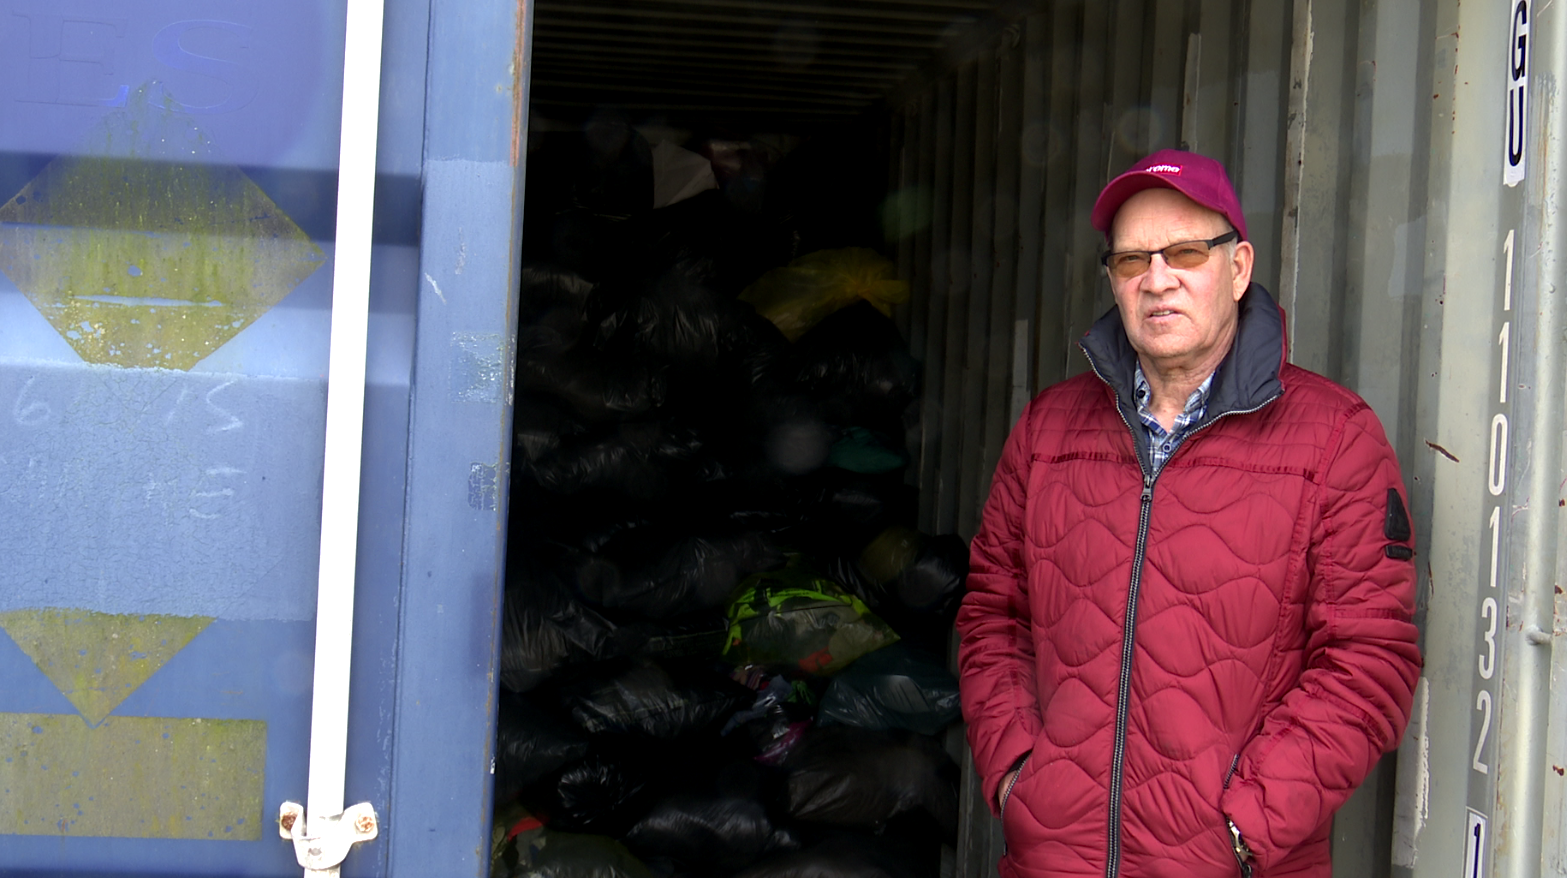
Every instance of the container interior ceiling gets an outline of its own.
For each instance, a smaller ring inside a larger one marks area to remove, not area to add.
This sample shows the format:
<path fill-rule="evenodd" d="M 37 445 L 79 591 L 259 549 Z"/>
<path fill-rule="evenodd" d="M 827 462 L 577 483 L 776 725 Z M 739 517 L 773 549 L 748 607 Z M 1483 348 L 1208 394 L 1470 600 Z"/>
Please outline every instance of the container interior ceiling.
<path fill-rule="evenodd" d="M 701 127 L 716 124 L 735 130 L 802 132 L 854 120 L 945 54 L 986 38 L 1005 24 L 1003 13 L 990 0 L 859 0 L 801 5 L 758 0 L 645 0 L 621 4 L 585 4 L 551 0 L 536 6 L 530 100 L 534 117 L 576 123 L 605 108 L 618 108 L 645 124 L 662 122 Z"/>

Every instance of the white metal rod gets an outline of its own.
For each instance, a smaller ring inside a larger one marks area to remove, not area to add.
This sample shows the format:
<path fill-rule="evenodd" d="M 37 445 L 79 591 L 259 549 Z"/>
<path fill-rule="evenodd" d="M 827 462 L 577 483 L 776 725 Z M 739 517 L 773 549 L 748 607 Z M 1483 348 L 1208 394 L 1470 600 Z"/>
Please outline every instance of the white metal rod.
<path fill-rule="evenodd" d="M 309 825 L 343 812 L 364 403 L 369 292 L 384 0 L 348 0 L 335 244 L 315 654 L 306 817 Z"/>

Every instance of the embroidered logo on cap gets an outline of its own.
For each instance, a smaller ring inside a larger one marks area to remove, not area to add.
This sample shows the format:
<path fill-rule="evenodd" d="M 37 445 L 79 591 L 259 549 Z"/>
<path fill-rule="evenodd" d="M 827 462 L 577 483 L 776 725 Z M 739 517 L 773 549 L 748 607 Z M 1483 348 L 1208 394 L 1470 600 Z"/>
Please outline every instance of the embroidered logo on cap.
<path fill-rule="evenodd" d="M 1165 164 L 1149 166 L 1145 171 L 1151 173 L 1181 174 L 1182 170 L 1180 166 Z"/>

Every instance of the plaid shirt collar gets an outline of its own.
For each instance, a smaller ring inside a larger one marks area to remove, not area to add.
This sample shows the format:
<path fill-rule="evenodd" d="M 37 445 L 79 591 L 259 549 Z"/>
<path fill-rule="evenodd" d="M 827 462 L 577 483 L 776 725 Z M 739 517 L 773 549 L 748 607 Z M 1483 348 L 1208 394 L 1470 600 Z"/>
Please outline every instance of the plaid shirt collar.
<path fill-rule="evenodd" d="M 1143 425 L 1149 442 L 1151 461 L 1151 472 L 1158 473 L 1169 457 L 1190 432 L 1192 427 L 1204 416 L 1216 372 L 1211 374 L 1187 399 L 1184 409 L 1176 418 L 1172 430 L 1166 431 L 1148 407 L 1151 399 L 1151 389 L 1139 363 L 1136 368 L 1134 379 L 1134 397 L 1139 418 Z"/>

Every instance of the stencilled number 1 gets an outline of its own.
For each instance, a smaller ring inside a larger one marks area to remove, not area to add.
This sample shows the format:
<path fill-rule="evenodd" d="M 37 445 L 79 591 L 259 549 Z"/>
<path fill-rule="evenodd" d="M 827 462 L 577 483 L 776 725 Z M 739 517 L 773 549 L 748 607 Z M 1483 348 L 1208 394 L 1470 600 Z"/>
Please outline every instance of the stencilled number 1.
<path fill-rule="evenodd" d="M 1482 627 L 1481 649 L 1477 658 L 1477 670 L 1482 681 L 1492 681 L 1496 668 L 1496 636 L 1500 622 L 1500 607 L 1494 594 L 1498 586 L 1502 533 L 1502 506 L 1498 503 L 1492 507 L 1487 520 L 1490 553 L 1486 582 L 1488 594 L 1482 599 L 1479 610 Z M 1497 398 L 1499 407 L 1506 405 L 1508 397 L 1513 269 L 1515 246 L 1515 230 L 1510 230 L 1503 243 L 1504 261 L 1504 278 L 1502 302 L 1503 323 L 1496 341 L 1500 365 Z M 1497 411 L 1491 420 L 1489 431 L 1489 451 L 1486 472 L 1486 488 L 1490 496 L 1499 498 L 1505 490 L 1508 473 L 1508 451 L 1509 423 L 1506 411 Z M 1494 695 L 1487 687 L 1477 691 L 1475 709 L 1481 716 L 1471 767 L 1478 773 L 1489 774 L 1489 766 L 1483 760 L 1494 714 Z"/>

